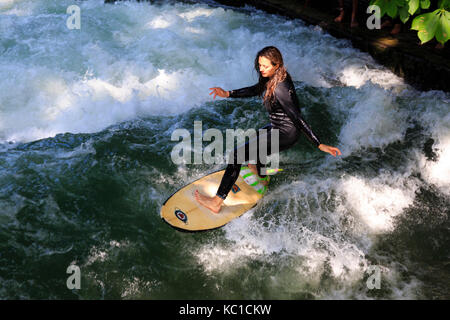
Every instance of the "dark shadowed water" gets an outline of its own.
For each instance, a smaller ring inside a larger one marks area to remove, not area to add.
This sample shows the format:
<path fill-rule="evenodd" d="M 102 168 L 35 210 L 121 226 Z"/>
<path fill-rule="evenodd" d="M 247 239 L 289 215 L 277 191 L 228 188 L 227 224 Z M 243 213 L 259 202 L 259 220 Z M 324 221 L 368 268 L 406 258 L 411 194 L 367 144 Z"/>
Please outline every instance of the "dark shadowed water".
<path fill-rule="evenodd" d="M 6 0 L 0 6 L 0 299 L 423 299 L 449 299 L 450 96 L 440 91 L 418 92 L 366 55 L 352 48 L 349 41 L 335 39 L 315 27 L 248 8 L 237 12 L 211 3 L 175 3 L 159 4 L 124 2 L 109 5 L 97 0 L 77 2 L 81 10 L 81 30 L 68 30 L 66 8 L 74 1 Z M 205 129 L 260 128 L 269 121 L 259 99 L 211 99 L 208 88 L 217 85 L 229 90 L 251 85 L 257 81 L 251 64 L 257 51 L 267 45 L 275 45 L 282 51 L 289 72 L 294 80 L 304 116 L 325 144 L 338 146 L 344 154 L 336 159 L 317 150 L 305 139 L 279 157 L 283 171 L 272 179 L 268 194 L 256 208 L 220 229 L 199 233 L 181 233 L 168 226 L 159 217 L 160 206 L 176 189 L 216 169 L 221 165 L 174 165 L 169 154 L 178 141 L 171 141 L 171 134 L 177 127 L 193 131 L 194 121 L 201 121 Z M 81 290 L 68 290 L 66 269 L 73 263 L 81 268 Z M 380 273 L 380 289 L 370 287 L 373 265 Z"/>

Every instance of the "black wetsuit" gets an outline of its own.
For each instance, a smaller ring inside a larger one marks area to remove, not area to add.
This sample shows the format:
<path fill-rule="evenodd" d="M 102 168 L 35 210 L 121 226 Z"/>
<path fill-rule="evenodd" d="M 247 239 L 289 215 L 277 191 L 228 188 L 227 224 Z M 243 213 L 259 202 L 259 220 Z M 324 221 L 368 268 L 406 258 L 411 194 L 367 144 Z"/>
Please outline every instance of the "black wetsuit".
<path fill-rule="evenodd" d="M 265 139 L 267 146 L 267 155 L 271 155 L 271 129 L 279 129 L 279 151 L 285 150 L 293 146 L 297 141 L 302 131 L 309 140 L 317 146 L 321 144 L 320 140 L 301 116 L 298 99 L 295 92 L 295 87 L 289 74 L 287 74 L 285 80 L 279 83 L 276 88 L 274 94 L 276 98 L 272 101 L 268 101 L 264 102 L 264 106 L 269 113 L 271 123 L 263 128 L 267 129 L 267 139 Z M 242 163 L 238 163 L 236 148 L 233 153 L 234 161 L 230 160 L 217 192 L 217 195 L 224 200 L 239 176 Z M 252 86 L 230 91 L 230 98 L 240 98 L 261 95 L 265 88 L 267 77 L 265 82 L 260 82 Z M 245 151 L 245 161 L 249 161 L 249 143 L 244 145 Z M 258 171 L 261 166 L 260 158 L 256 159 Z"/>

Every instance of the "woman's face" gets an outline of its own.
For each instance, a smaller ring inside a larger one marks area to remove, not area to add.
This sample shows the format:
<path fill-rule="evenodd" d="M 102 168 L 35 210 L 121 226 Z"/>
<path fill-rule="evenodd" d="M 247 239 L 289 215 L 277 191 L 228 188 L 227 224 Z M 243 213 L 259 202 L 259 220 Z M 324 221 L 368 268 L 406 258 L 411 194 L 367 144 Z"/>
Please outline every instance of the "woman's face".
<path fill-rule="evenodd" d="M 270 60 L 265 57 L 261 56 L 260 56 L 258 60 L 260 73 L 264 77 L 269 77 L 269 78 L 273 76 L 279 65 L 273 66 Z"/>

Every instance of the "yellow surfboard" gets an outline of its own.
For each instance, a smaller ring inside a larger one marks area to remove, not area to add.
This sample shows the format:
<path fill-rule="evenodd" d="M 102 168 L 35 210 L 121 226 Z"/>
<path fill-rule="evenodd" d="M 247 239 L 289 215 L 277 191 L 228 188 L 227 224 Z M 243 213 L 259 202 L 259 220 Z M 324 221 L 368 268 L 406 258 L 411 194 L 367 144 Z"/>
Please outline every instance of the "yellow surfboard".
<path fill-rule="evenodd" d="M 247 167 L 243 166 L 241 170 L 240 175 L 226 199 L 219 213 L 215 213 L 204 207 L 198 204 L 194 197 L 194 193 L 197 188 L 200 192 L 209 196 L 215 196 L 225 170 L 221 170 L 207 175 L 181 188 L 165 201 L 161 209 L 161 218 L 166 222 L 175 228 L 190 231 L 199 231 L 219 228 L 253 208 L 263 196 L 267 188 L 257 181 L 256 177 Z"/>

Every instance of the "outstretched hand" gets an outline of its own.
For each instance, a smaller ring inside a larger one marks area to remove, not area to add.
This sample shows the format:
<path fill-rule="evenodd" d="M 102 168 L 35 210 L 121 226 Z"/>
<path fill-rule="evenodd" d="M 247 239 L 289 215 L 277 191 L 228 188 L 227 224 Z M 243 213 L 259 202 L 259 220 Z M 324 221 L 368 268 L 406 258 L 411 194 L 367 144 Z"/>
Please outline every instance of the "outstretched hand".
<path fill-rule="evenodd" d="M 208 95 L 214 94 L 213 99 L 215 99 L 217 95 L 223 98 L 225 98 L 229 97 L 229 92 L 222 89 L 223 88 L 218 87 L 214 87 L 212 88 L 208 88 L 213 91 Z"/>
<path fill-rule="evenodd" d="M 321 144 L 318 146 L 321 151 L 326 152 L 334 156 L 335 158 L 337 155 L 341 155 L 341 151 L 338 148 L 322 144 Z"/>

